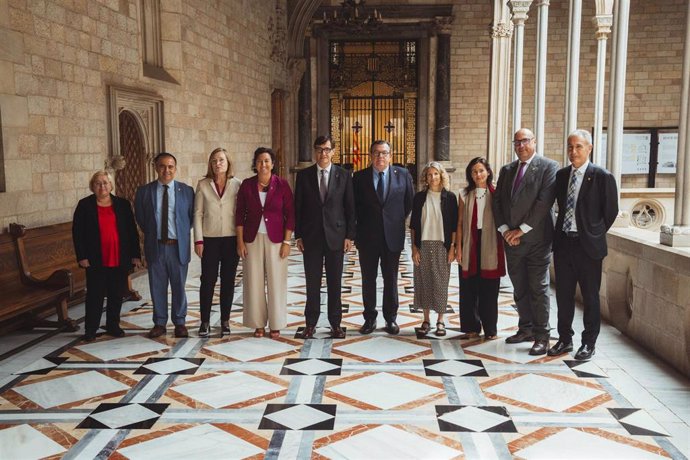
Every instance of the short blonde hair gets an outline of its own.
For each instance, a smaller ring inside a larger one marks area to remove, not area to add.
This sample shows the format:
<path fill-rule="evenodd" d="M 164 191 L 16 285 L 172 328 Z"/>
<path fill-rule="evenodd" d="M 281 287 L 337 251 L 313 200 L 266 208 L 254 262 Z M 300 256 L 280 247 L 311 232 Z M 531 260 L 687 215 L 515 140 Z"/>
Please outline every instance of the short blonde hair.
<path fill-rule="evenodd" d="M 99 170 L 94 173 L 91 178 L 89 182 L 89 188 L 92 193 L 95 193 L 95 189 L 94 185 L 97 179 L 102 176 L 107 177 L 108 180 L 112 188 L 114 185 L 113 178 L 110 172 L 106 170 Z"/>
<path fill-rule="evenodd" d="M 208 160 L 206 178 L 214 179 L 215 177 L 213 171 L 212 163 L 211 162 L 213 155 L 219 152 L 223 152 L 226 158 L 227 164 L 228 162 L 228 167 L 226 173 L 226 180 L 233 177 L 233 164 L 231 160 L 230 156 L 226 149 L 219 147 L 214 149 L 209 156 Z"/>
<path fill-rule="evenodd" d="M 442 188 L 448 190 L 450 189 L 449 180 L 449 176 L 442 164 L 436 161 L 432 161 L 427 164 L 423 169 L 422 174 L 422 180 L 424 187 L 424 191 L 428 190 L 429 186 L 427 180 L 427 176 L 428 170 L 432 168 L 437 170 L 441 176 L 441 182 Z"/>

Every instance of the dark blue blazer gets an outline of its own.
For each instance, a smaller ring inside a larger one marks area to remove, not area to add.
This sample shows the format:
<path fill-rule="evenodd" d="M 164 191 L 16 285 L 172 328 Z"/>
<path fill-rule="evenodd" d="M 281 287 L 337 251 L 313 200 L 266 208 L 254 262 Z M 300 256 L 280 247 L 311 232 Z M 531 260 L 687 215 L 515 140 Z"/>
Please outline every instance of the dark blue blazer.
<path fill-rule="evenodd" d="M 144 249 L 146 260 L 150 263 L 158 260 L 158 251 L 157 232 L 158 224 L 155 217 L 155 212 L 157 204 L 157 180 L 137 188 L 135 200 L 135 217 L 144 234 Z M 190 234 L 193 222 L 194 190 L 191 186 L 175 180 L 175 219 L 180 263 L 185 264 L 189 263 L 191 256 Z"/>
<path fill-rule="evenodd" d="M 381 204 L 373 184 L 373 166 L 356 172 L 353 177 L 353 187 L 355 199 L 356 219 L 356 235 L 355 239 L 357 247 L 368 249 L 377 244 L 378 236 L 382 231 L 388 251 L 399 252 L 404 248 L 405 236 L 405 220 L 411 211 L 414 192 L 411 175 L 405 168 L 390 165 L 388 191 L 385 201 Z"/>

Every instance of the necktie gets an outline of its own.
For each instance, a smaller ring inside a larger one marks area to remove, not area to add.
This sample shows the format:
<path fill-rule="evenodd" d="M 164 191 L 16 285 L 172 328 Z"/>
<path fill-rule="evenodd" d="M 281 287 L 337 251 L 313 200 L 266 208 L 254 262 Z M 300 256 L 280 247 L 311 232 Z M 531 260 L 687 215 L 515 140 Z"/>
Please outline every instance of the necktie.
<path fill-rule="evenodd" d="M 376 190 L 379 200 L 382 204 L 384 201 L 384 174 L 383 172 L 379 172 L 379 179 Z"/>
<path fill-rule="evenodd" d="M 571 231 L 571 229 L 574 219 L 574 212 L 576 197 L 577 170 L 574 169 L 572 173 L 568 188 L 565 213 L 562 230 L 565 232 Z"/>
<path fill-rule="evenodd" d="M 161 208 L 161 239 L 164 243 L 168 241 L 168 208 L 169 206 L 168 185 L 163 185 L 163 194 Z"/>
<path fill-rule="evenodd" d="M 320 185 L 319 187 L 321 198 L 322 203 L 325 203 L 327 195 L 327 191 L 328 189 L 326 175 L 327 171 L 323 168 L 321 171 Z"/>
<path fill-rule="evenodd" d="M 518 188 L 524 175 L 525 168 L 526 164 L 525 162 L 520 162 L 520 164 L 518 172 L 515 180 L 513 186 L 512 193 L 514 194 Z"/>

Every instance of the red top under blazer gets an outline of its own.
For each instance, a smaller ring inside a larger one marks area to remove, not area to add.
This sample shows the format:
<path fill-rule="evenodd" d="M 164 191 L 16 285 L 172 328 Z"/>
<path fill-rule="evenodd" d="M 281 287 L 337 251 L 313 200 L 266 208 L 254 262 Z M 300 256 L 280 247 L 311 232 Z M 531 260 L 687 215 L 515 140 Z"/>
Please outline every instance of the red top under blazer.
<path fill-rule="evenodd" d="M 256 175 L 243 181 L 237 194 L 236 215 L 236 227 L 243 226 L 243 241 L 249 244 L 255 240 L 260 223 L 260 219 L 264 219 L 269 240 L 274 243 L 283 242 L 285 229 L 294 230 L 295 226 L 295 221 L 292 190 L 285 179 L 273 174 L 271 178 L 265 204 L 262 210 L 258 189 L 258 179 Z"/>

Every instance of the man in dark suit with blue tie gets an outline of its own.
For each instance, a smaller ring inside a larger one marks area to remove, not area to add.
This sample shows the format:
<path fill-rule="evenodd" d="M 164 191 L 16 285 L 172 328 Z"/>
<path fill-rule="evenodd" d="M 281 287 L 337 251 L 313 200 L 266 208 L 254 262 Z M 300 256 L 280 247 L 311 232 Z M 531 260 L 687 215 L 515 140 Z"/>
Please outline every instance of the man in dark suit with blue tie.
<path fill-rule="evenodd" d="M 322 273 L 325 264 L 328 298 L 328 316 L 332 338 L 345 338 L 345 333 L 340 325 L 342 316 L 341 289 L 344 253 L 351 249 L 355 233 L 355 209 L 351 173 L 332 163 L 334 148 L 333 142 L 330 136 L 318 136 L 314 143 L 315 164 L 299 172 L 296 177 L 295 194 L 295 235 L 297 247 L 303 254 L 307 296 L 305 309 L 306 325 L 303 335 L 304 339 L 313 338 L 320 313 L 320 300 Z"/>
<path fill-rule="evenodd" d="M 522 128 L 515 133 L 513 144 L 518 159 L 504 166 L 501 170 L 493 200 L 495 222 L 506 243 L 505 248 L 508 272 L 514 289 L 514 299 L 519 313 L 518 332 L 506 339 L 507 344 L 534 340 L 530 355 L 545 355 L 549 345 L 549 270 L 553 229 L 553 214 L 552 209 L 555 191 L 555 176 L 558 166 L 556 162 L 536 153 L 536 138 L 530 129 Z"/>
<path fill-rule="evenodd" d="M 187 304 L 185 288 L 188 266 L 191 254 L 190 235 L 193 218 L 194 189 L 186 184 L 174 180 L 176 172 L 176 159 L 171 153 L 162 152 L 153 159 L 158 176 L 157 180 L 138 188 L 135 199 L 135 214 L 137 222 L 144 233 L 144 249 L 149 272 L 149 285 L 153 303 L 153 327 L 149 332 L 148 337 L 155 338 L 165 334 L 168 319 L 167 294 L 169 283 L 172 291 L 171 319 L 175 327 L 175 337 L 188 337 L 188 332 L 185 323 Z"/>
<path fill-rule="evenodd" d="M 574 334 L 572 327 L 574 313 L 576 284 L 580 286 L 584 308 L 584 328 L 581 338 L 581 346 L 574 357 L 579 360 L 588 360 L 595 354 L 595 345 L 600 329 L 600 306 L 599 291 L 601 283 L 602 262 L 607 253 L 606 234 L 618 215 L 618 194 L 615 179 L 611 173 L 589 161 L 592 145 L 591 134 L 585 130 L 575 130 L 567 139 L 568 157 L 571 164 L 558 171 L 556 177 L 556 198 L 559 212 L 555 227 L 554 244 L 554 260 L 556 280 L 556 295 L 558 307 L 558 323 L 559 341 L 547 351 L 550 357 L 567 353 L 573 350 L 572 338 Z"/>
<path fill-rule="evenodd" d="M 371 159 L 371 166 L 354 174 L 353 181 L 357 222 L 356 227 L 356 245 L 358 249 L 362 274 L 362 285 L 364 309 L 364 323 L 360 329 L 360 334 L 369 334 L 377 328 L 376 293 L 376 280 L 380 263 L 384 285 L 382 313 L 386 324 L 385 329 L 389 334 L 396 334 L 400 331 L 396 322 L 398 306 L 397 278 L 400 255 L 404 247 L 405 235 L 405 221 L 411 210 L 414 190 L 411 176 L 405 168 L 391 165 L 391 151 L 390 144 L 384 140 L 373 141 L 370 149 Z"/>

